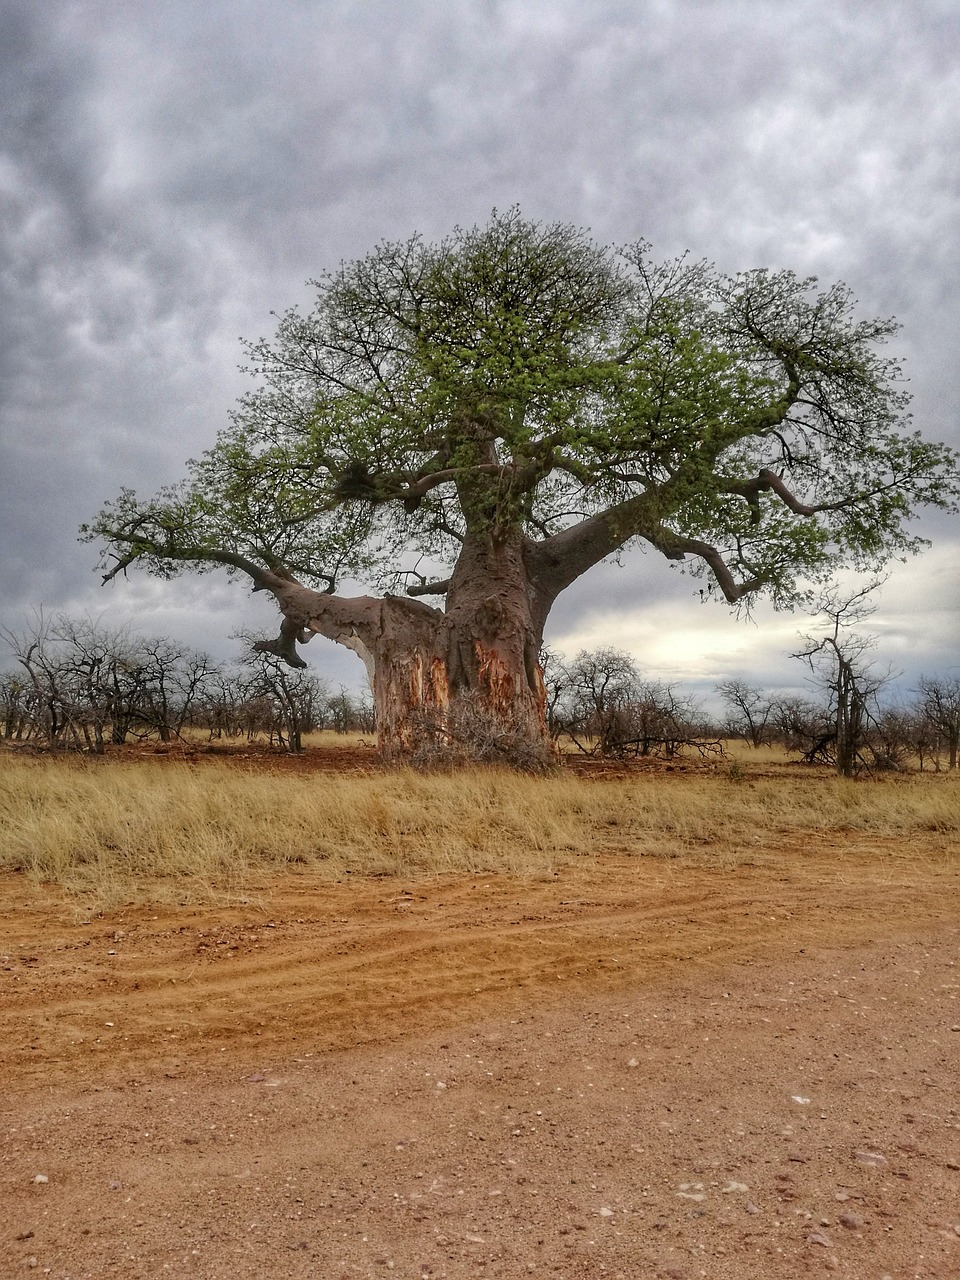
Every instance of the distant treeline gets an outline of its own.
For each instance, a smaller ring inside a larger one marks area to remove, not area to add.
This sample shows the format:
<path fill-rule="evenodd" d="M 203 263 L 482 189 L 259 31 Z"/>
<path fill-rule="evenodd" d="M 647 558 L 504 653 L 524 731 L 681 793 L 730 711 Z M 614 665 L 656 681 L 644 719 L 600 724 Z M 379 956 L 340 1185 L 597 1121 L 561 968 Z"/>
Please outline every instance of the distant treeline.
<path fill-rule="evenodd" d="M 645 678 L 629 654 L 609 647 L 582 653 L 567 663 L 548 651 L 543 652 L 548 722 L 555 740 L 573 750 L 610 757 L 674 757 L 686 751 L 720 754 L 724 741 L 737 737 L 754 747 L 779 746 L 802 761 L 831 765 L 843 774 L 914 767 L 937 770 L 957 768 L 960 745 L 960 676 L 923 678 L 907 700 L 894 703 L 883 698 L 888 678 L 878 678 L 856 645 L 838 645 L 800 654 L 810 667 L 812 698 L 772 693 L 735 678 L 716 686 L 726 714 L 720 719 L 706 714 L 697 699 L 679 684 Z M 371 699 L 331 688 L 313 673 L 291 669 L 275 656 L 255 651 L 248 635 L 246 656 L 229 665 L 164 638 L 148 638 L 89 619 L 53 618 L 40 618 L 24 634 L 2 633 L 12 661 L 0 674 L 0 732 L 6 742 L 103 753 L 109 745 L 153 738 L 169 742 L 189 730 L 216 739 L 265 739 L 285 750 L 300 751 L 305 733 L 320 731 L 375 733 Z"/>
<path fill-rule="evenodd" d="M 140 637 L 126 628 L 112 629 L 89 619 L 76 620 L 61 615 L 49 620 L 41 618 L 27 633 L 2 635 L 15 661 L 11 668 L 0 672 L 0 721 L 5 741 L 103 753 L 108 745 L 152 738 L 170 742 L 188 730 L 205 732 L 211 739 L 265 738 L 288 750 L 300 751 L 304 733 L 320 730 L 374 733 L 372 703 L 341 689 L 335 692 L 317 676 L 287 667 L 276 657 L 251 650 L 240 662 L 225 664 L 164 638 Z"/>
<path fill-rule="evenodd" d="M 549 723 L 555 740 L 565 740 L 581 751 L 607 756 L 674 756 L 686 749 L 704 753 L 720 750 L 723 741 L 739 737 L 755 748 L 778 745 L 806 762 L 831 765 L 843 774 L 903 768 L 918 763 L 921 769 L 956 768 L 960 743 L 960 677 L 923 678 L 907 702 L 885 702 L 882 694 L 889 678 L 878 677 L 859 649 L 842 646 L 799 656 L 810 665 L 812 698 L 769 692 L 734 678 L 715 686 L 726 712 L 720 720 L 705 714 L 699 701 L 679 684 L 646 679 L 628 654 L 610 647 L 581 653 L 569 664 L 546 652 L 544 664 Z"/>

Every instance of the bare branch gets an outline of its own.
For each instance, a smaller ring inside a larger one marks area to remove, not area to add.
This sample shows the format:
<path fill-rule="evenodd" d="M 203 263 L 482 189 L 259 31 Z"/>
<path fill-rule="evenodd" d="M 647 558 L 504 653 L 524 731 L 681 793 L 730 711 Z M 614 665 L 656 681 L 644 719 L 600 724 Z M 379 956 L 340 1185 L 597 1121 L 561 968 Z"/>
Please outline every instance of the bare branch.
<path fill-rule="evenodd" d="M 271 654 L 280 658 L 290 667 L 298 669 L 306 668 L 308 664 L 296 653 L 296 643 L 306 643 L 311 637 L 311 633 L 289 618 L 284 618 L 281 624 L 279 636 L 274 641 L 260 641 L 253 644 L 253 649 L 258 652 Z"/>
<path fill-rule="evenodd" d="M 450 587 L 451 579 L 449 578 L 441 581 L 424 581 L 418 584 L 411 585 L 406 588 L 406 594 L 411 597 L 417 597 L 431 595 L 445 595 Z"/>
<path fill-rule="evenodd" d="M 725 598 L 729 603 L 734 604 L 765 585 L 765 579 L 761 574 L 742 582 L 737 582 L 733 573 L 724 560 L 722 554 L 717 548 L 697 539 L 682 537 L 664 529 L 655 534 L 642 532 L 640 536 L 647 540 L 669 559 L 681 561 L 689 554 L 698 556 L 710 567 Z"/>
<path fill-rule="evenodd" d="M 131 537 L 120 530 L 109 535 L 117 541 L 131 541 L 133 545 L 129 553 L 118 559 L 118 563 L 102 577 L 105 584 L 145 554 L 165 559 L 187 562 L 217 563 L 227 567 L 235 568 L 247 574 L 255 584 L 254 590 L 273 590 L 276 580 L 281 579 L 294 582 L 294 577 L 279 562 L 272 569 L 266 569 L 238 553 L 222 548 L 208 548 L 193 546 L 174 547 L 157 543 L 139 536 Z"/>

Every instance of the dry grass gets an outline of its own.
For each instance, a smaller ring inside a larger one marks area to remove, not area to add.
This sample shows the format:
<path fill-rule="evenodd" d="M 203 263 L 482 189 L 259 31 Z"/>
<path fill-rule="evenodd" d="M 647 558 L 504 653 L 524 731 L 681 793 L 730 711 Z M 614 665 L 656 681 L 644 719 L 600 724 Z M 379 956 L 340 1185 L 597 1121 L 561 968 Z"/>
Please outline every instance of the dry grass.
<path fill-rule="evenodd" d="M 771 764 L 797 763 L 797 755 L 788 753 L 782 745 L 776 744 L 760 746 L 755 748 L 741 738 L 722 739 L 724 756 L 729 760 L 755 766 Z"/>
<path fill-rule="evenodd" d="M 779 840 L 821 832 L 846 833 L 855 844 L 869 838 L 917 840 L 949 857 L 960 853 L 960 786 L 956 778 L 907 777 L 855 783 L 821 775 L 761 777 L 726 772 L 589 780 L 567 774 L 539 780 L 490 769 L 428 777 L 407 772 L 348 776 L 241 771 L 227 764 L 85 763 L 76 760 L 30 759 L 3 753 L 0 759 L 0 870 L 22 872 L 100 905 L 149 900 L 184 900 L 245 894 L 273 870 L 299 866 L 327 879 L 366 875 L 496 872 L 539 876 L 580 855 L 608 852 L 689 859 L 728 866 L 774 855 Z"/>
<path fill-rule="evenodd" d="M 351 731 L 342 733 L 329 729 L 306 732 L 302 736 L 302 744 L 309 749 L 335 752 L 344 748 L 377 747 L 377 732 L 366 733 Z M 238 752 L 250 748 L 251 741 L 244 735 L 212 739 L 208 730 L 186 726 L 179 735 L 179 741 L 202 747 L 214 745 L 222 749 L 232 749 Z M 257 747 L 262 747 L 269 741 L 269 734 L 257 733 L 252 741 Z"/>

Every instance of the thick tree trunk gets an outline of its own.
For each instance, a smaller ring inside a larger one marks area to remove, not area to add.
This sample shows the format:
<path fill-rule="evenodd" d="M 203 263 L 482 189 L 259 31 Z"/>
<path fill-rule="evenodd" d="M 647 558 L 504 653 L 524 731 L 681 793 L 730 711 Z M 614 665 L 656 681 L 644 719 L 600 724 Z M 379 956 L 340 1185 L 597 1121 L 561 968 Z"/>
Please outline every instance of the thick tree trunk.
<path fill-rule="evenodd" d="M 284 612 L 286 636 L 272 646 L 274 653 L 315 631 L 355 650 L 363 657 L 372 678 L 380 752 L 384 761 L 425 767 L 466 762 L 498 762 L 534 772 L 547 768 L 554 759 L 554 746 L 547 727 L 545 691 L 539 661 L 542 626 L 524 560 L 521 535 L 498 541 L 479 536 L 465 545 L 448 589 L 445 612 L 408 598 L 342 600 L 290 584 L 273 588 Z"/>
<path fill-rule="evenodd" d="M 534 771 L 545 768 L 553 759 L 553 744 L 547 727 L 545 691 L 539 664 L 541 628 L 532 616 L 531 598 L 519 535 L 497 541 L 480 536 L 466 542 L 447 592 L 445 613 L 432 610 L 418 636 L 411 635 L 404 601 L 391 602 L 403 621 L 391 618 L 375 651 L 375 692 L 381 748 L 385 758 L 424 763 L 462 760 L 499 761 Z"/>

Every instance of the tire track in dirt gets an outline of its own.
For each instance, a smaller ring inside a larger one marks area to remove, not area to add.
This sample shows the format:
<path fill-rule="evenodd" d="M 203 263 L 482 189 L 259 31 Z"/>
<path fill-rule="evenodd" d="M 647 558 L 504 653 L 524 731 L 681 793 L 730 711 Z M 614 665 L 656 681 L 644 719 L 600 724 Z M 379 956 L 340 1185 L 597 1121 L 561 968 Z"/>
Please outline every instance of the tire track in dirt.
<path fill-rule="evenodd" d="M 0 1058 L 8 1079 L 130 1073 L 149 1060 L 179 1071 L 185 1060 L 230 1053 L 252 1055 L 283 1044 L 316 1051 L 385 1041 L 475 1018 L 564 1001 L 576 993 L 645 986 L 679 972 L 716 971 L 790 948 L 857 943 L 960 916 L 960 864 L 940 844 L 845 840 L 834 832 L 809 845 L 757 850 L 753 865 L 713 867 L 618 855 L 582 858 L 549 878 L 534 881 L 488 875 L 409 882 L 358 880 L 343 885 L 311 881 L 307 873 L 271 880 L 258 904 L 119 910 L 86 923 L 73 921 L 63 899 L 13 876 L 0 881 L 2 988 Z"/>

